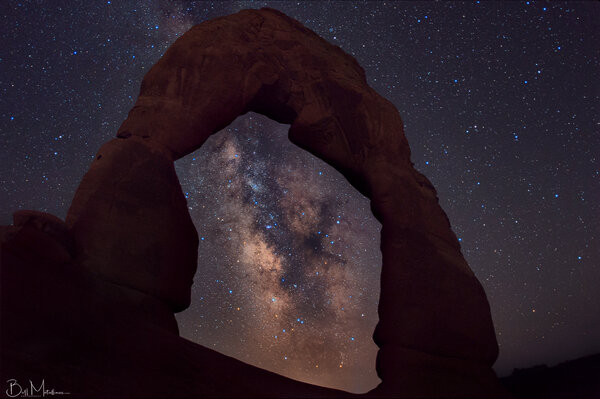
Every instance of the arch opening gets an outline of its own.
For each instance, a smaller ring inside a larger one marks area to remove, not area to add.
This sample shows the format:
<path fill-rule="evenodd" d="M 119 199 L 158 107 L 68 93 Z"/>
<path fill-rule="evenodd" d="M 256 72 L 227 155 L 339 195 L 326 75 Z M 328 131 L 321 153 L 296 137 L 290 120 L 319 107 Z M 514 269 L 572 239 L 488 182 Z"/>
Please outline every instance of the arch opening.
<path fill-rule="evenodd" d="M 290 142 L 286 137 L 287 127 L 258 114 L 250 113 L 236 119 L 229 127 L 209 138 L 200 149 L 176 162 L 176 169 L 200 240 L 197 272 L 193 283 L 191 308 L 177 315 L 181 336 L 251 364 L 297 380 L 357 393 L 367 392 L 380 382 L 375 371 L 376 346 L 371 337 L 378 320 L 377 311 L 381 266 L 380 225 L 371 214 L 368 200 L 354 189 L 338 171 Z"/>

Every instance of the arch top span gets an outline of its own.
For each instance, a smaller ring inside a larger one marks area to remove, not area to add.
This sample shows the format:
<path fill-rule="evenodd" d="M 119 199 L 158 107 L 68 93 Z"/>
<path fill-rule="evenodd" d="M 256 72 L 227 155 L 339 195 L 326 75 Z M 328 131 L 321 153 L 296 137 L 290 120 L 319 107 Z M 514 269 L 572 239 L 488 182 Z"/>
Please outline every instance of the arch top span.
<path fill-rule="evenodd" d="M 371 210 L 382 224 L 381 247 L 383 262 L 377 327 L 373 337 L 378 346 L 377 371 L 383 382 L 371 395 L 419 397 L 488 397 L 503 396 L 491 367 L 499 353 L 486 294 L 462 255 L 459 244 L 429 180 L 413 168 L 401 118 L 394 105 L 370 88 L 363 70 L 355 59 L 297 22 L 274 9 L 246 10 L 196 25 L 176 41 L 144 77 L 137 102 L 118 131 L 117 138 L 104 145 L 79 186 L 65 222 L 74 238 L 79 264 L 113 282 L 136 289 L 163 301 L 175 312 L 189 307 L 191 281 L 196 268 L 198 240 L 172 162 L 200 147 L 210 135 L 228 126 L 237 116 L 252 111 L 290 125 L 289 138 L 294 143 L 335 167 L 350 183 L 371 200 Z M 128 242 L 128 253 L 123 253 L 122 242 Z"/>
<path fill-rule="evenodd" d="M 237 117 L 250 111 L 260 113 L 278 122 L 291 125 L 289 135 L 291 141 L 351 176 L 351 183 L 368 196 L 370 183 L 359 181 L 364 172 L 357 170 L 379 162 L 410 163 L 410 152 L 398 113 L 393 105 L 368 86 L 364 71 L 355 59 L 336 46 L 332 45 L 294 20 L 275 10 L 261 9 L 244 11 L 195 26 L 176 41 L 143 79 L 138 100 L 118 132 L 118 137 L 136 136 L 149 139 L 167 149 L 175 160 L 199 148 L 210 135 L 226 127 Z"/>

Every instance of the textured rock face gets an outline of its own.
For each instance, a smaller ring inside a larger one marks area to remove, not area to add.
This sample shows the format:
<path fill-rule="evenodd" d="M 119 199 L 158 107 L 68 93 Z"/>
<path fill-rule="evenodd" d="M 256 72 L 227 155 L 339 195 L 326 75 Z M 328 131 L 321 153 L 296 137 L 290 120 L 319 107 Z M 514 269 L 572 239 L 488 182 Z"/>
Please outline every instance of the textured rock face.
<path fill-rule="evenodd" d="M 140 138 L 133 137 L 126 140 L 115 139 L 103 145 L 79 187 L 69 211 L 66 222 L 71 233 L 75 238 L 75 249 L 78 261 L 86 268 L 114 282 L 152 295 L 168 303 L 174 311 L 181 311 L 190 305 L 190 290 L 197 265 L 198 236 L 187 209 L 186 201 L 179 184 L 173 163 L 160 148 Z"/>
<path fill-rule="evenodd" d="M 238 115 L 251 111 L 259 112 L 281 123 L 290 123 L 289 140 L 337 168 L 351 184 L 370 199 L 373 213 L 382 224 L 381 248 L 383 255 L 379 319 L 374 338 L 380 348 L 376 369 L 383 382 L 367 396 L 426 397 L 494 397 L 503 395 L 491 367 L 499 352 L 485 292 L 466 263 L 431 183 L 413 168 L 400 117 L 395 107 L 367 85 L 364 72 L 354 59 L 293 20 L 276 11 L 265 9 L 257 11 L 244 11 L 195 26 L 173 44 L 143 80 L 139 98 L 117 133 L 117 138 L 103 146 L 76 193 L 65 224 L 73 246 L 68 263 L 78 265 L 97 283 L 93 292 L 111 286 L 134 291 L 143 298 L 134 303 L 162 303 L 174 312 L 189 306 L 190 286 L 196 265 L 197 238 L 173 166 L 173 161 L 199 148 L 209 136 L 231 123 Z M 159 333 L 145 327 L 144 316 L 138 325 L 127 324 L 130 331 L 142 331 L 140 341 L 120 358 L 121 364 L 148 350 L 158 356 L 156 370 L 142 364 L 127 372 L 153 381 L 156 393 L 180 396 L 205 394 L 225 396 L 252 394 L 260 396 L 339 396 L 343 393 L 302 384 L 247 366 L 176 337 L 166 317 L 152 317 L 152 325 L 162 326 Z M 168 377 L 156 377 L 166 370 L 179 375 L 177 393 L 161 390 Z M 170 353 L 158 355 L 150 342 L 165 344 Z M 230 373 L 228 367 L 237 370 L 233 386 L 221 373 Z M 161 305 L 142 307 L 163 314 Z M 127 394 L 140 395 L 147 391 L 132 390 Z M 127 348 L 125 337 L 119 347 Z M 97 299 L 97 303 L 117 303 Z M 219 365 L 209 369 L 208 362 Z"/>

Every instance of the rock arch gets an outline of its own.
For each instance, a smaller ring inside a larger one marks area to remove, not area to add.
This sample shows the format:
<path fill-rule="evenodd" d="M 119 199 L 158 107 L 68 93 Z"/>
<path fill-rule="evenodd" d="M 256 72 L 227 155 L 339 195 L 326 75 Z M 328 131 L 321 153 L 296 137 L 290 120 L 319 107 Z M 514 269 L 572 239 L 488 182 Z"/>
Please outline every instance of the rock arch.
<path fill-rule="evenodd" d="M 401 118 L 393 105 L 368 86 L 364 72 L 356 60 L 292 19 L 272 9 L 247 10 L 197 25 L 176 41 L 143 79 L 139 97 L 114 139 L 103 146 L 80 184 L 65 222 L 74 241 L 76 262 L 108 281 L 146 293 L 166 303 L 173 312 L 189 307 L 191 282 L 196 268 L 198 240 L 172 162 L 200 147 L 210 135 L 229 125 L 238 115 L 253 111 L 290 125 L 289 140 L 338 169 L 354 187 L 370 199 L 373 213 L 382 224 L 381 247 L 383 258 L 379 320 L 373 339 L 379 347 L 377 370 L 383 383 L 369 395 L 422 396 L 492 396 L 501 394 L 491 367 L 499 353 L 486 295 L 461 254 L 459 244 L 438 201 L 436 191 L 428 179 L 413 168 Z"/>

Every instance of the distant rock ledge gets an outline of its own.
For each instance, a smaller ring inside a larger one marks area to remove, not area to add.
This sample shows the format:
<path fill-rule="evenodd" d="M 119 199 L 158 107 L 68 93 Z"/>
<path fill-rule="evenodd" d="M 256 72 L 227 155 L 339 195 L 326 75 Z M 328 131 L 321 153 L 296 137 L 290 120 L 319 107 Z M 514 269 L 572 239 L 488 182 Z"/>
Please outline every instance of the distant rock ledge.
<path fill-rule="evenodd" d="M 518 399 L 565 399 L 569 398 L 588 399 L 600 398 L 600 354 L 596 354 L 569 361 L 564 362 L 552 367 L 541 365 L 523 369 L 515 369 L 510 376 L 501 378 L 501 382 L 506 389 Z"/>

